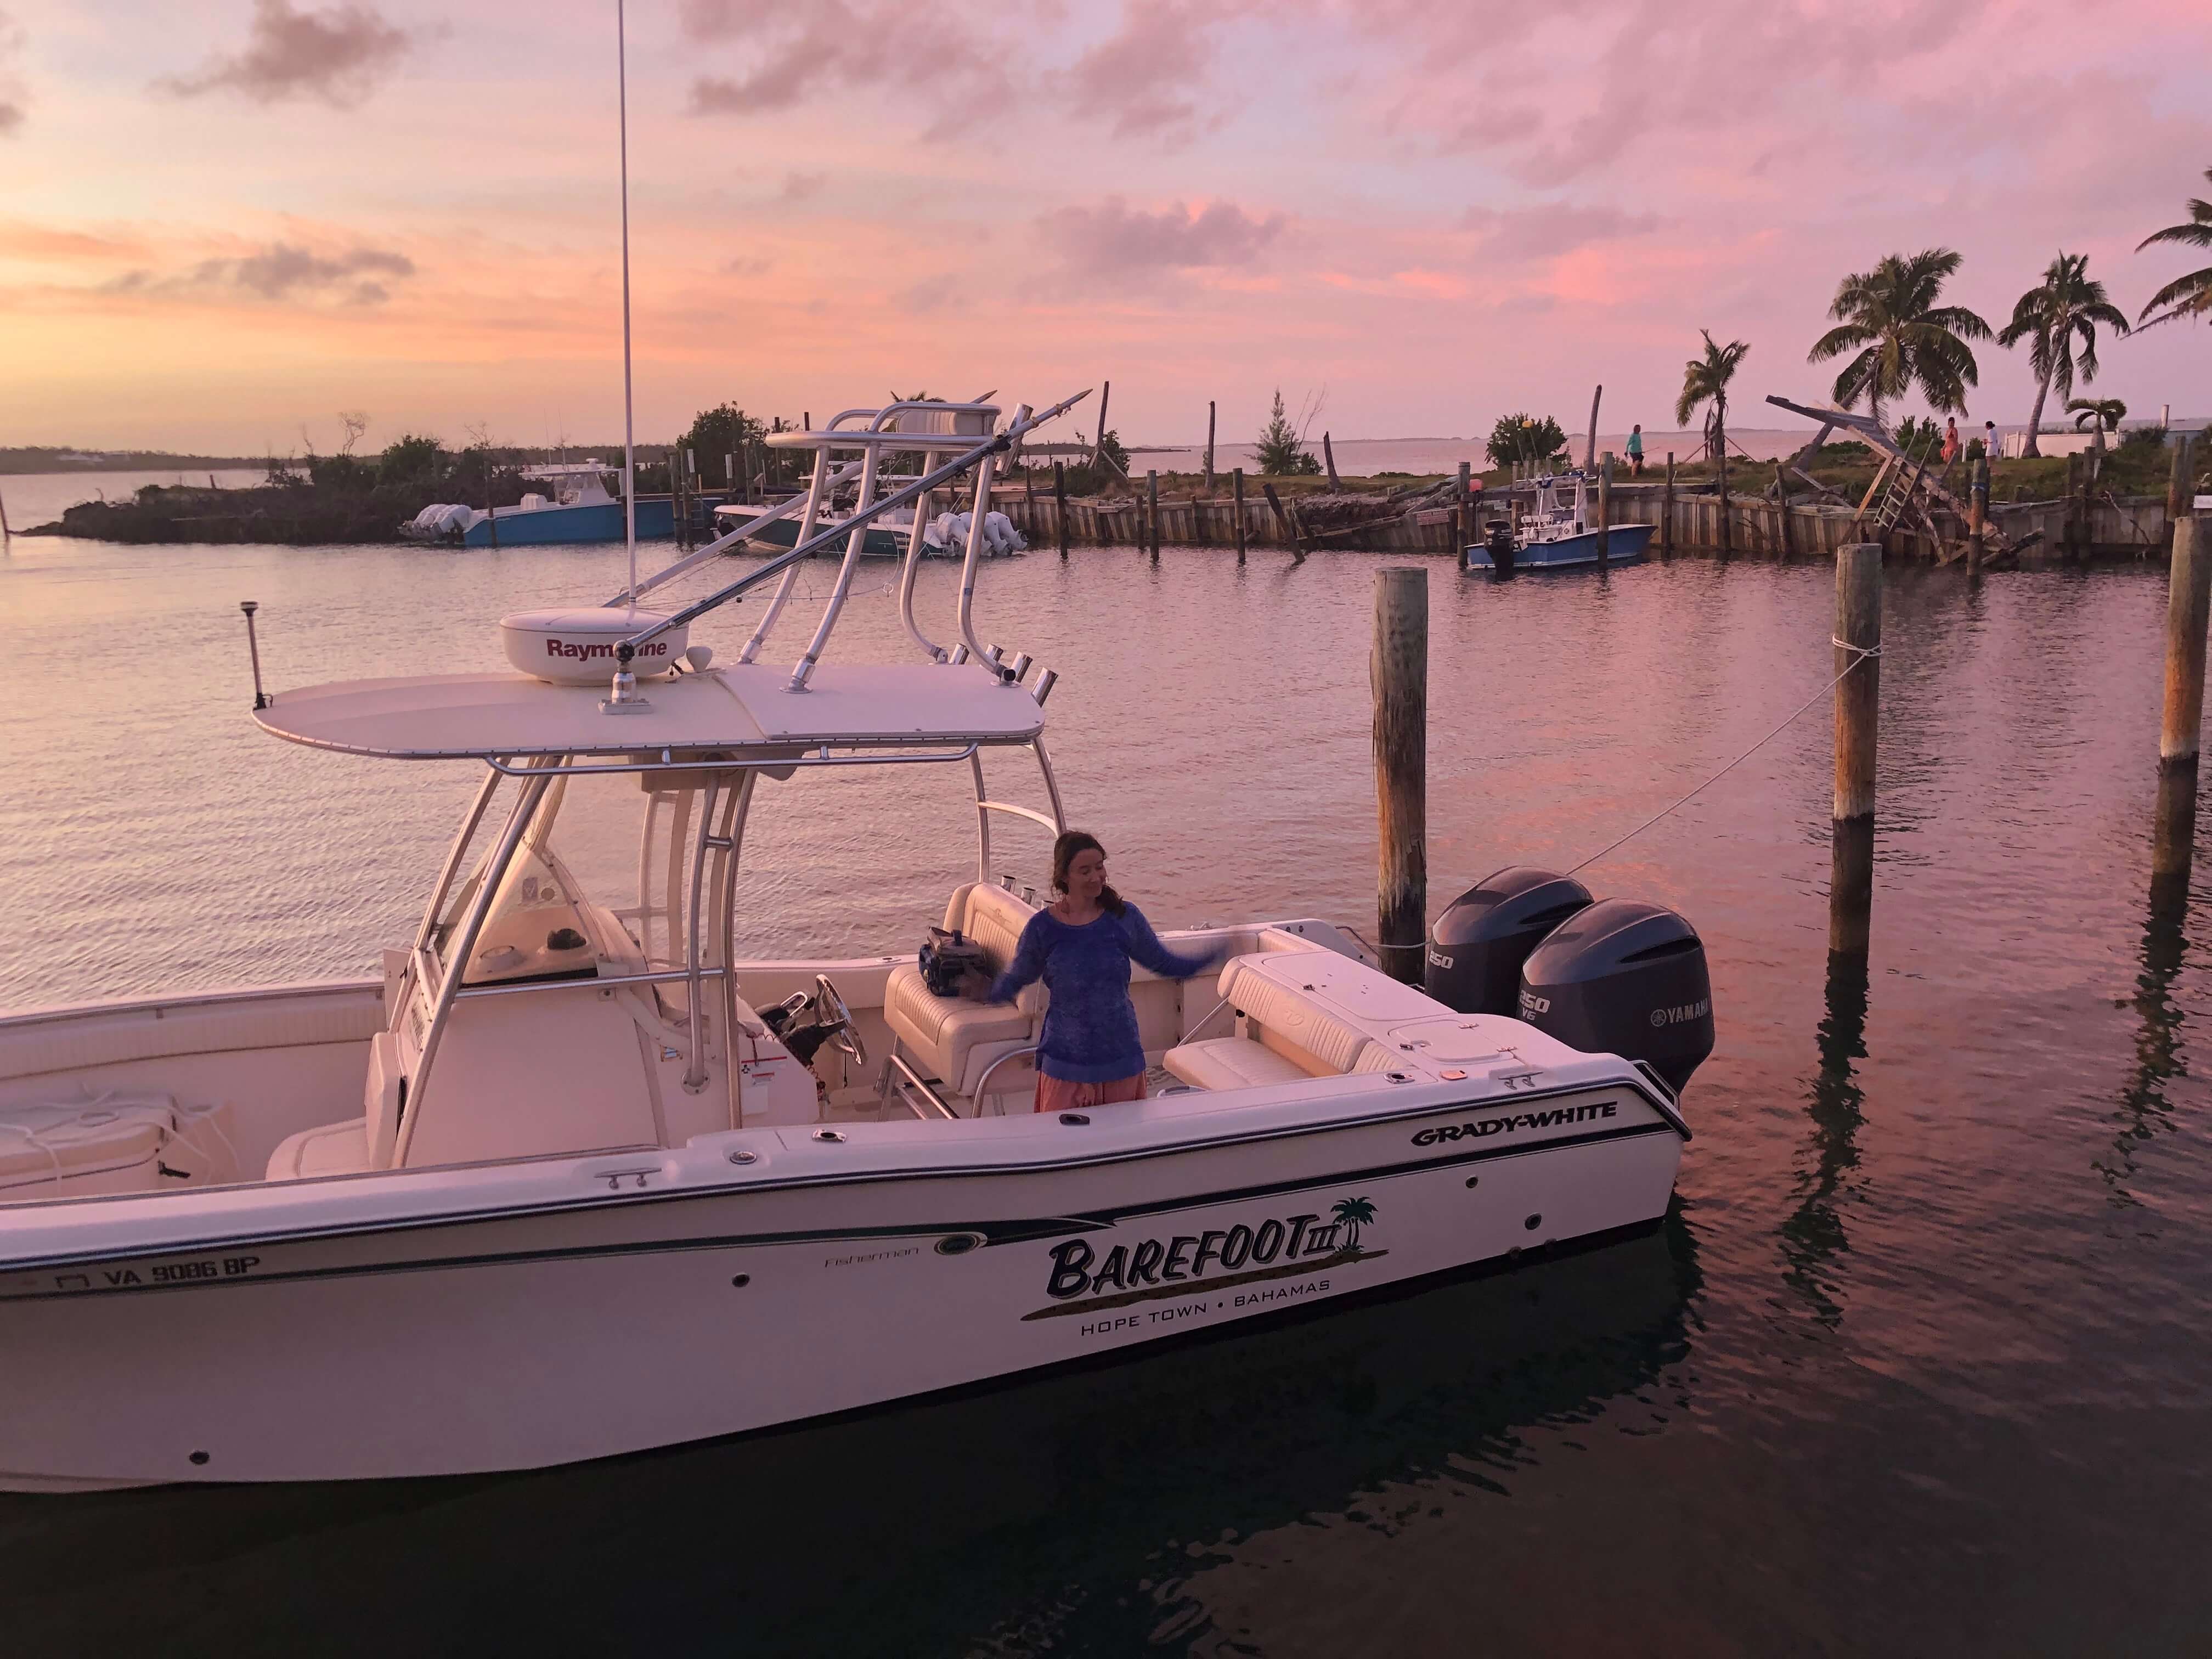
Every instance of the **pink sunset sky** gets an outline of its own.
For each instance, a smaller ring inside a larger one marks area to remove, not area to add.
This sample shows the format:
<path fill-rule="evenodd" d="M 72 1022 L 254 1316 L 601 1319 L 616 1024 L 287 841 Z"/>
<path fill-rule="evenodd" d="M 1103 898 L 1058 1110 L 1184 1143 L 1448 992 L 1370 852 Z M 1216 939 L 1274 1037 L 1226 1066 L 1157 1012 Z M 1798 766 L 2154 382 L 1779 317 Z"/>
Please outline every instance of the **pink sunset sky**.
<path fill-rule="evenodd" d="M 1137 443 L 1198 441 L 1216 398 L 1224 442 L 1249 438 L 1279 384 L 1293 407 L 1320 392 L 1338 437 L 1474 434 L 1513 409 L 1583 424 L 1592 382 L 1607 384 L 1603 428 L 1664 427 L 1700 326 L 1752 346 L 1735 398 L 1737 425 L 1795 425 L 1760 398 L 1825 398 L 1835 371 L 1804 361 L 1843 274 L 1936 244 L 1966 256 L 1948 297 L 2000 325 L 2057 251 L 2081 252 L 2127 314 L 2204 255 L 2136 243 L 2185 216 L 2212 164 L 2212 8 L 2197 0 L 1816 0 L 1493 6 L 1453 0 L 1070 1 L 638 0 L 629 8 L 632 240 L 640 438 L 668 437 L 714 402 L 797 416 L 918 390 L 1043 402 L 1110 378 L 1113 426 Z M 410 429 L 527 444 L 621 431 L 614 5 L 608 2 L 0 1 L 0 442 L 276 452 L 338 441 L 337 410 L 368 410 L 372 447 Z M 2102 343 L 2098 390 L 2145 416 L 2212 414 L 2212 329 L 2198 322 Z M 1984 344 L 1972 419 L 2022 422 L 2033 392 L 2025 353 Z"/>

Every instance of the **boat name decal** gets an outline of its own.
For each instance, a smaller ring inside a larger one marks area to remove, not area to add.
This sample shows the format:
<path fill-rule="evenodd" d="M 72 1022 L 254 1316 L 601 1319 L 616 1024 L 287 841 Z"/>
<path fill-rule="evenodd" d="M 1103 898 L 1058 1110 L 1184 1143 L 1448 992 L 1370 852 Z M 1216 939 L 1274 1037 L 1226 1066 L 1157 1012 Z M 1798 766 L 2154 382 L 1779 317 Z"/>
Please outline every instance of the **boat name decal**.
<path fill-rule="evenodd" d="M 1532 1128 L 1545 1128 L 1617 1115 L 1617 1103 L 1605 1103 L 1565 1106 L 1533 1112 L 1505 1115 L 1460 1124 L 1434 1126 L 1417 1132 L 1410 1138 L 1413 1145 L 1424 1146 L 1473 1137 L 1482 1137 Z"/>
<path fill-rule="evenodd" d="M 580 661 L 605 658 L 611 659 L 616 658 L 620 642 L 594 641 L 580 643 L 548 636 L 546 641 L 547 655 L 552 657 Z M 667 656 L 669 647 L 665 637 L 647 641 L 635 647 L 634 655 L 639 657 Z"/>
<path fill-rule="evenodd" d="M 262 1260 L 258 1255 L 150 1264 L 143 1269 L 125 1267 L 57 1275 L 53 1287 L 58 1291 L 118 1289 L 217 1280 L 250 1275 Z"/>
<path fill-rule="evenodd" d="M 1376 1222 L 1376 1206 L 1364 1196 L 1339 1200 L 1325 1223 L 1318 1213 L 1301 1213 L 1163 1238 L 1156 1237 L 1113 1245 L 1103 1254 L 1088 1238 L 1070 1238 L 1053 1246 L 1045 1289 L 1053 1304 L 1023 1316 L 1025 1321 L 1087 1312 L 1269 1280 L 1311 1275 L 1389 1253 L 1361 1246 L 1360 1231 Z M 1237 1308 L 1274 1299 L 1262 1293 L 1237 1297 Z"/>

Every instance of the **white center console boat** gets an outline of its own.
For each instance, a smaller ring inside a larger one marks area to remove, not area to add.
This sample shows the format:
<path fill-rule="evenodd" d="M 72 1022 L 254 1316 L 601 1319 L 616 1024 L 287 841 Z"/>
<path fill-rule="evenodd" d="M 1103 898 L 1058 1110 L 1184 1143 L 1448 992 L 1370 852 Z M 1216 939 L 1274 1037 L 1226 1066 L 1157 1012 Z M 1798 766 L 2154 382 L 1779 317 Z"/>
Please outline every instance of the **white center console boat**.
<path fill-rule="evenodd" d="M 1475 1003 L 1520 985 L 1521 1011 L 1467 1012 L 1383 975 L 1347 932 L 1297 916 L 1168 935 L 1225 953 L 1222 967 L 1182 984 L 1137 971 L 1132 989 L 1148 1055 L 1169 1081 L 1150 1101 L 1053 1116 L 1032 1112 L 1038 1000 L 996 1007 L 933 995 L 905 950 L 933 921 L 960 928 L 1004 960 L 1033 907 L 994 868 L 994 823 L 1065 823 L 1042 727 L 1053 676 L 979 643 L 971 611 L 982 518 L 976 514 L 950 647 L 928 637 L 914 614 L 914 537 L 899 595 L 914 659 L 876 665 L 823 660 L 871 520 L 914 498 L 872 499 L 878 447 L 863 446 L 860 511 L 684 611 L 641 611 L 636 599 L 708 549 L 598 610 L 507 617 L 508 672 L 353 681 L 277 692 L 255 716 L 276 738 L 380 761 L 472 760 L 486 774 L 413 934 L 363 981 L 88 1006 L 0 1019 L 0 1487 L 55 1491 L 161 1482 L 315 1480 L 532 1468 L 715 1437 L 1054 1364 L 1656 1221 L 1667 1207 L 1686 1128 L 1674 1097 L 1697 1058 L 1632 1041 L 1710 1017 L 1709 1006 L 1637 1006 L 1620 1040 L 1575 1046 L 1544 1024 L 1685 947 L 1636 942 L 1528 882 L 1484 897 L 1431 956 Z M 952 768 L 975 786 L 976 869 L 879 957 L 736 961 L 732 884 L 757 813 L 806 812 L 817 775 L 854 767 Z M 760 662 L 799 561 L 830 535 L 850 538 L 824 617 L 794 665 Z M 895 441 L 946 459 L 910 491 L 974 471 L 981 504 L 1001 457 L 1040 417 L 971 406 L 981 430 Z M 685 633 L 703 611 L 780 577 L 781 588 L 738 659 L 718 666 Z M 1039 805 L 1019 806 L 986 788 L 986 768 L 1018 758 L 1036 768 Z M 1558 970 L 1511 974 L 1540 938 Z"/>

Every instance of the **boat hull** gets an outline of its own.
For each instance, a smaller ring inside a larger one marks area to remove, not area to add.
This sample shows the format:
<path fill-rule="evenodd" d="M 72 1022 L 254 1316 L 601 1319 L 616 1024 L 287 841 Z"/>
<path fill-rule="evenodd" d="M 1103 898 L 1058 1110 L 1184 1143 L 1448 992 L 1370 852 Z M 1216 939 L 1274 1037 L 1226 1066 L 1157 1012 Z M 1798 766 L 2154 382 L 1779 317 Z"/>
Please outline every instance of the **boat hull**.
<path fill-rule="evenodd" d="M 220 1213 L 221 1193 L 204 1193 L 193 1246 L 0 1264 L 0 1489 L 52 1491 L 114 1485 L 381 1478 L 541 1467 L 727 1435 L 1102 1355 L 1658 1220 L 1679 1164 L 1679 1136 L 1626 1074 L 1615 1082 L 1469 1100 L 1442 1085 L 1374 1085 L 1351 1101 L 1310 1085 L 1245 1109 L 1170 1097 L 1090 1122 L 1036 1118 L 848 1126 L 831 1143 L 806 1130 L 737 1131 L 682 1150 L 548 1161 L 508 1174 L 502 1212 L 440 1218 L 436 1206 L 385 1206 L 376 1224 L 316 1229 Z M 301 1189 L 416 1181 L 413 1174 L 291 1184 Z"/>
<path fill-rule="evenodd" d="M 1552 570 L 1593 566 L 1601 562 L 1598 544 L 1599 532 L 1593 531 L 1553 541 L 1535 544 L 1516 550 L 1513 570 Z M 1644 558 L 1655 526 L 1642 525 L 1613 526 L 1607 533 L 1608 541 L 1603 563 L 1626 563 Z M 1486 547 L 1479 544 L 1465 550 L 1466 569 L 1492 571 L 1497 568 Z"/>
<path fill-rule="evenodd" d="M 798 520 L 788 518 L 770 521 L 746 538 L 747 544 L 786 550 L 797 545 L 799 525 Z M 872 526 L 865 532 L 862 557 L 872 559 L 896 559 L 904 557 L 905 538 L 890 531 Z M 819 550 L 819 557 L 842 557 L 845 545 L 841 540 Z M 718 519 L 720 534 L 735 526 L 726 514 Z"/>
<path fill-rule="evenodd" d="M 528 510 L 502 508 L 493 520 L 476 523 L 463 533 L 462 544 L 470 547 L 513 546 L 624 541 L 626 535 L 624 507 L 619 501 Z M 640 539 L 668 539 L 673 536 L 673 510 L 669 500 L 641 498 L 636 502 L 636 534 Z"/>

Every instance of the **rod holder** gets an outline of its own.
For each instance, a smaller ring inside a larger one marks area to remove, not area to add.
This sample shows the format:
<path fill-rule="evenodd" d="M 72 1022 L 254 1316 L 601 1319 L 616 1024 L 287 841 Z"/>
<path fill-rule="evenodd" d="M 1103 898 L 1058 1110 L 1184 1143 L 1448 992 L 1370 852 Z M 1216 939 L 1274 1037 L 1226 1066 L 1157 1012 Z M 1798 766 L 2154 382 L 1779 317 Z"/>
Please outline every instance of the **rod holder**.
<path fill-rule="evenodd" d="M 264 691 L 261 671 L 258 657 L 255 617 L 258 603 L 249 600 L 240 602 L 240 609 L 246 619 L 254 690 L 253 709 L 258 713 L 270 706 L 270 700 Z"/>

